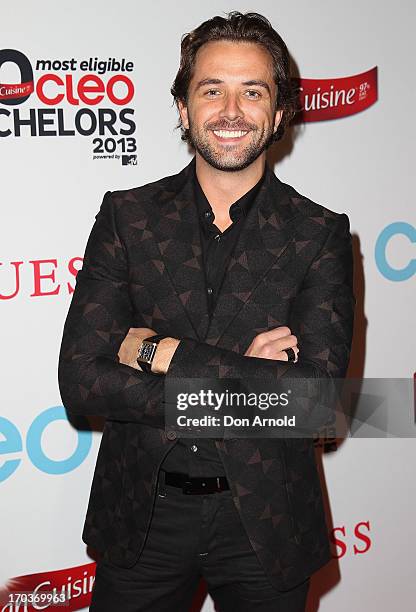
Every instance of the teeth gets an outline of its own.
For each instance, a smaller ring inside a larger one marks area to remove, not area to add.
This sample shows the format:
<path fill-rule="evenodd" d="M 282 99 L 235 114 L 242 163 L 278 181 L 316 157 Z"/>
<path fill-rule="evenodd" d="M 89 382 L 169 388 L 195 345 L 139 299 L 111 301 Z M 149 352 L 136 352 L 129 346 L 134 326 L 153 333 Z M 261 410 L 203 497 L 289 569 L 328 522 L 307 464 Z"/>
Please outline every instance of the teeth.
<path fill-rule="evenodd" d="M 246 134 L 247 134 L 247 131 L 232 131 L 218 130 L 214 130 L 214 134 L 222 138 L 236 138 L 241 137 Z"/>

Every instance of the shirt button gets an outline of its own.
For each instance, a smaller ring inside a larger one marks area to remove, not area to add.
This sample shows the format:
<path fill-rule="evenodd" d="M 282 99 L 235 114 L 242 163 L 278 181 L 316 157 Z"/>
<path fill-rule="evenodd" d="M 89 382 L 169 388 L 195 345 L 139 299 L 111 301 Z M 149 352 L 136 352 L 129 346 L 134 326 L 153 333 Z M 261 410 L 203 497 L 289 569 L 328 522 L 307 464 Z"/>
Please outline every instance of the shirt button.
<path fill-rule="evenodd" d="M 207 219 L 208 218 L 212 216 L 212 212 L 210 211 L 205 211 L 204 215 Z"/>
<path fill-rule="evenodd" d="M 193 452 L 197 452 L 198 448 L 196 445 L 192 445 L 190 448 Z"/>
<path fill-rule="evenodd" d="M 211 295 L 213 291 L 214 290 L 210 287 L 208 287 L 207 290 L 208 294 Z"/>
<path fill-rule="evenodd" d="M 176 439 L 177 435 L 175 431 L 170 431 L 172 430 L 168 431 L 166 435 L 167 439 L 172 440 Z"/>
<path fill-rule="evenodd" d="M 214 237 L 214 239 L 218 241 L 219 243 L 221 236 L 220 234 L 216 234 Z"/>

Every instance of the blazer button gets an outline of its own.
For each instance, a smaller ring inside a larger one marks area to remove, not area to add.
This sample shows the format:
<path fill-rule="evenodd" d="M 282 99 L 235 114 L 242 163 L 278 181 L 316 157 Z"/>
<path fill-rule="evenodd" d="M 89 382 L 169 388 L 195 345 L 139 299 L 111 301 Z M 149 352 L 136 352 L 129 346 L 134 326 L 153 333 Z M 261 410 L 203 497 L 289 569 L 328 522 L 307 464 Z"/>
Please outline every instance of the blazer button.
<path fill-rule="evenodd" d="M 168 431 L 166 435 L 167 439 L 172 440 L 176 439 L 177 437 L 177 435 L 175 431 Z"/>

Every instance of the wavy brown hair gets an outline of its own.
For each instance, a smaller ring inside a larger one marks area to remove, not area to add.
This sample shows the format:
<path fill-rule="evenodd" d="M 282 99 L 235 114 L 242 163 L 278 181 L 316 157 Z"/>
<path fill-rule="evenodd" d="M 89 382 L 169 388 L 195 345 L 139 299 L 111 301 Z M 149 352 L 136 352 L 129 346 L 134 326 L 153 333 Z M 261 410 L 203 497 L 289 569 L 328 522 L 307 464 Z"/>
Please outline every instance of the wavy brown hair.
<path fill-rule="evenodd" d="M 188 88 L 193 75 L 196 55 L 201 46 L 208 42 L 224 40 L 239 42 L 250 42 L 260 44 L 270 53 L 273 64 L 274 78 L 277 88 L 276 105 L 274 110 L 283 110 L 282 118 L 278 128 L 271 138 L 270 143 L 281 139 L 287 126 L 298 110 L 298 93 L 292 83 L 289 71 L 289 54 L 286 44 L 270 23 L 267 18 L 260 14 L 253 12 L 243 14 L 237 11 L 231 11 L 226 17 L 216 16 L 204 22 L 195 29 L 182 37 L 180 66 L 170 91 L 177 106 L 179 99 L 187 105 Z M 189 141 L 189 130 L 185 129 L 180 118 L 177 127 L 182 129 L 182 140 Z"/>

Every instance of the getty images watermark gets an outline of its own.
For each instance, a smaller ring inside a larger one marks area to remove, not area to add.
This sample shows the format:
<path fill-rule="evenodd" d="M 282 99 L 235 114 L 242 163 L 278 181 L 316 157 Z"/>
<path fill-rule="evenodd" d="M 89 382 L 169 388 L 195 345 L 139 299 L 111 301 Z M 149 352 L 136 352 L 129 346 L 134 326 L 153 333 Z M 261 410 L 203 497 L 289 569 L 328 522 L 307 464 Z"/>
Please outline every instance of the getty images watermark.
<path fill-rule="evenodd" d="M 229 427 L 271 427 L 296 427 L 296 415 L 285 414 L 279 417 L 265 417 L 259 414 L 255 414 L 248 417 L 238 416 L 234 413 L 230 413 L 226 409 L 254 407 L 261 411 L 267 410 L 271 407 L 279 407 L 285 409 L 289 406 L 289 401 L 291 389 L 280 393 L 272 392 L 250 393 L 226 390 L 222 392 L 217 392 L 210 388 L 208 389 L 199 389 L 199 391 L 178 393 L 176 405 L 178 411 L 186 411 L 192 408 L 200 406 L 218 413 L 218 415 L 205 414 L 199 417 L 183 415 L 177 415 L 176 422 L 179 426 L 190 427 Z"/>
<path fill-rule="evenodd" d="M 165 382 L 165 429 L 175 432 L 180 437 L 230 438 L 251 437 L 274 438 L 307 437 L 318 438 L 325 437 L 329 430 L 334 438 L 353 437 L 396 437 L 403 438 L 416 437 L 414 389 L 413 379 L 381 379 L 281 378 L 277 380 L 247 379 L 195 379 L 166 377 Z"/>

